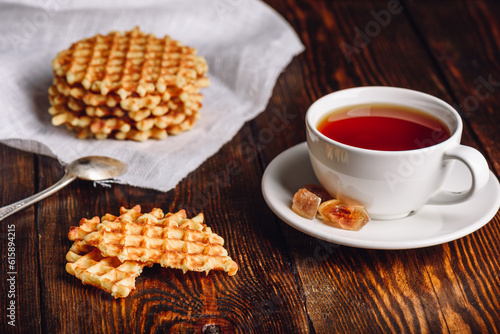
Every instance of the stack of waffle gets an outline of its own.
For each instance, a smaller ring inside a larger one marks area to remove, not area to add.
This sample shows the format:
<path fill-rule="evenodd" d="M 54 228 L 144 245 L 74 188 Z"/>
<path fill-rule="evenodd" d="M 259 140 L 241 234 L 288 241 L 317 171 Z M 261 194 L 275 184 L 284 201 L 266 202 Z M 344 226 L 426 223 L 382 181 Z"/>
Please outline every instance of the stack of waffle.
<path fill-rule="evenodd" d="M 95 138 L 100 139 L 111 138 L 141 141 L 151 138 L 158 139 L 190 129 L 198 118 L 202 99 L 200 89 L 209 85 L 209 79 L 205 76 L 208 68 L 205 58 L 197 55 L 195 49 L 185 46 L 167 36 L 160 39 L 151 34 L 147 35 L 137 28 L 126 33 L 112 32 L 105 36 L 99 35 L 76 42 L 70 48 L 59 53 L 52 62 L 54 73 L 53 85 L 49 89 L 49 99 L 52 106 L 49 111 L 52 116 L 52 124 L 56 126 L 64 125 L 77 132 L 79 138 Z"/>
<path fill-rule="evenodd" d="M 135 278 L 139 276 L 145 266 L 151 266 L 155 263 L 159 263 L 164 267 L 176 268 L 185 271 L 204 271 L 208 274 L 210 270 L 224 270 L 231 276 L 236 274 L 239 266 L 228 256 L 227 251 L 223 246 L 224 240 L 203 223 L 203 215 L 200 214 L 191 219 L 187 219 L 185 211 L 164 214 L 161 209 L 154 209 L 149 213 L 142 214 L 140 205 L 129 210 L 121 208 L 119 218 L 107 213 L 100 221 L 97 216 L 90 220 L 82 219 L 79 227 L 72 227 L 67 237 L 74 242 L 66 256 L 67 262 L 66 271 L 79 279 L 85 284 L 90 284 L 110 293 L 114 298 L 125 297 L 135 288 Z"/>

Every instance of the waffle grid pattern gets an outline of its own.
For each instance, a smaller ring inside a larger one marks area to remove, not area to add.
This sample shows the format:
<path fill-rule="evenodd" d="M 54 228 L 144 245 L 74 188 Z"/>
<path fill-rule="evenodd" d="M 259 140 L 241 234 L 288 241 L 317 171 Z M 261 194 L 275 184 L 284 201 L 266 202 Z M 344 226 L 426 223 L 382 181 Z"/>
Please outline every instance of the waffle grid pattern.
<path fill-rule="evenodd" d="M 119 217 L 108 213 L 101 218 L 82 219 L 78 227 L 72 227 L 67 237 L 74 242 L 66 256 L 66 271 L 79 279 L 85 284 L 90 284 L 110 293 L 115 298 L 127 297 L 135 287 L 135 278 L 140 275 L 144 267 L 158 263 L 165 267 L 180 269 L 186 271 L 203 271 L 207 273 L 211 270 L 224 270 L 231 276 L 237 273 L 238 266 L 228 255 L 227 251 L 223 246 L 224 240 L 204 224 L 204 217 L 201 213 L 191 219 L 187 219 L 185 210 L 164 214 L 162 210 L 157 208 L 148 213 L 141 213 L 141 206 L 136 206 L 131 209 L 121 208 Z"/>
<path fill-rule="evenodd" d="M 104 139 L 110 137 L 122 140 L 127 139 L 142 141 L 150 138 L 159 139 L 178 134 L 191 128 L 199 117 L 203 97 L 199 89 L 209 86 L 209 80 L 207 76 L 208 66 L 204 58 L 196 54 L 196 50 L 168 37 L 158 38 L 151 34 L 146 35 L 136 28 L 128 32 L 112 32 L 105 36 L 99 35 L 76 42 L 69 49 L 61 51 L 53 60 L 54 78 L 53 84 L 49 89 L 50 112 L 54 126 L 66 125 L 68 129 L 76 131 L 79 138 L 91 138 Z"/>

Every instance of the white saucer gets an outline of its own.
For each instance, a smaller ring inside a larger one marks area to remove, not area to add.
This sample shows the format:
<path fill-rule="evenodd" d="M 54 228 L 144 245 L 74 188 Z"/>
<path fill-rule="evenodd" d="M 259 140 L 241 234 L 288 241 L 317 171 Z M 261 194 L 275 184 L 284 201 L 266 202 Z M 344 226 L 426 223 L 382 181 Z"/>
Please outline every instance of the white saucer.
<path fill-rule="evenodd" d="M 359 231 L 348 231 L 326 225 L 318 219 L 309 220 L 301 217 L 291 210 L 292 197 L 297 190 L 308 183 L 318 183 L 311 166 L 305 141 L 283 152 L 272 161 L 266 169 L 262 181 L 262 191 L 267 204 L 276 215 L 291 226 L 307 234 L 327 241 L 349 246 L 374 249 L 411 249 L 436 245 L 458 239 L 475 231 L 489 222 L 496 214 L 500 206 L 500 184 L 494 174 L 490 170 L 490 177 L 486 188 L 479 194 L 467 201 L 460 204 L 450 205 L 427 205 L 413 215 L 402 219 L 387 221 L 372 220 Z M 454 191 L 463 190 L 470 186 L 471 178 L 469 172 L 464 165 L 457 162 L 445 183 L 444 188 Z"/>

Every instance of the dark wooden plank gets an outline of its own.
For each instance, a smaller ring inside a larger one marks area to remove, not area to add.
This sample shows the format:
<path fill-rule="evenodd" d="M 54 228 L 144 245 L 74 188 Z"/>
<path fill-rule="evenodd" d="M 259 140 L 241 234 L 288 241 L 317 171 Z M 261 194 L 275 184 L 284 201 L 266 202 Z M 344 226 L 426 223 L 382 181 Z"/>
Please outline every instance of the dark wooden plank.
<path fill-rule="evenodd" d="M 41 310 L 39 302 L 40 292 L 38 246 L 39 248 L 35 210 L 33 206 L 6 218 L 0 222 L 0 251 L 1 257 L 0 272 L 2 272 L 2 279 L 0 283 L 0 291 L 2 291 L 2 306 L 0 310 L 0 333 L 36 333 L 40 331 Z M 19 151 L 0 144 L 0 173 L 1 177 L 0 188 L 0 207 L 10 204 L 32 195 L 35 191 L 35 171 L 33 154 Z"/>
<path fill-rule="evenodd" d="M 500 14 L 500 3 L 493 1 L 456 1 L 451 7 L 447 2 L 420 1 L 416 2 L 408 2 L 406 6 L 417 29 L 428 44 L 434 60 L 442 73 L 446 85 L 450 87 L 453 97 L 453 105 L 460 111 L 463 118 L 471 128 L 483 151 L 489 158 L 490 166 L 499 176 L 500 170 L 500 135 L 498 131 L 500 120 L 497 110 L 500 106 L 500 29 L 497 18 Z M 433 10 L 429 12 L 428 7 L 432 6 Z"/>
<path fill-rule="evenodd" d="M 283 224 L 283 228 L 303 286 L 308 313 L 316 332 L 394 332 L 499 331 L 493 319 L 499 319 L 500 306 L 496 297 L 498 289 L 495 269 L 498 265 L 498 249 L 488 246 L 498 243 L 498 216 L 488 226 L 469 236 L 447 244 L 413 251 L 370 251 L 338 246 L 306 236 Z M 391 1 L 346 1 L 333 3 L 297 1 L 290 0 L 285 3 L 273 1 L 272 5 L 290 21 L 306 45 L 306 52 L 299 57 L 305 82 L 301 88 L 306 91 L 288 104 L 300 103 L 298 119 L 303 120 L 307 106 L 302 96 L 315 98 L 338 89 L 362 85 L 390 85 L 420 90 L 439 97 L 453 105 L 457 102 L 455 92 L 444 77 L 441 67 L 436 64 L 427 44 L 413 24 L 412 17 L 400 7 L 391 15 L 387 25 L 368 33 L 378 22 L 373 13 L 388 11 Z M 466 125 L 463 142 L 478 148 L 494 162 L 498 149 L 483 140 L 483 134 L 474 131 Z M 280 151 L 304 139 L 284 131 L 285 140 L 275 142 L 262 152 L 265 165 Z M 434 12 L 434 3 L 427 2 L 422 8 L 421 18 L 433 16 L 434 23 L 447 21 L 449 2 L 442 2 L 443 12 Z M 342 43 L 357 47 L 347 58 Z M 262 128 L 270 120 L 258 118 L 256 128 Z M 460 38 L 460 34 L 453 33 L 453 23 L 449 29 L 449 38 Z M 285 81 L 293 82 L 295 73 L 283 76 Z M 437 25 L 429 24 L 427 28 L 431 35 Z M 363 33 L 370 35 L 364 40 L 359 39 Z M 496 124 L 497 117 L 489 120 Z"/>
<path fill-rule="evenodd" d="M 464 120 L 479 143 L 480 150 L 487 156 L 491 169 L 499 176 L 500 136 L 498 130 L 500 122 L 500 115 L 497 111 L 499 107 L 500 67 L 498 61 L 500 54 L 499 50 L 500 46 L 499 27 L 497 18 L 500 13 L 500 4 L 494 1 L 458 2 L 450 7 L 440 3 L 433 4 L 433 14 L 429 15 L 425 7 L 430 3 L 425 1 L 417 3 L 407 3 L 408 10 L 422 36 L 428 41 L 430 51 L 454 97 L 454 105 L 461 113 Z M 463 297 L 463 305 L 467 305 L 469 312 L 459 312 L 459 309 L 450 309 L 450 313 L 456 314 L 455 319 L 449 323 L 450 331 L 468 324 L 472 331 L 491 332 L 499 331 L 500 305 L 498 290 L 500 286 L 498 281 L 499 253 L 497 248 L 488 246 L 498 244 L 500 237 L 500 219 L 498 213 L 494 220 L 468 238 L 461 239 L 452 244 L 451 254 L 456 253 L 455 261 L 449 263 L 453 273 L 454 286 L 460 286 Z M 446 14 L 446 25 L 439 19 Z M 448 295 L 448 291 L 443 288 L 442 297 Z M 439 26 L 439 29 L 432 29 L 433 26 Z"/>

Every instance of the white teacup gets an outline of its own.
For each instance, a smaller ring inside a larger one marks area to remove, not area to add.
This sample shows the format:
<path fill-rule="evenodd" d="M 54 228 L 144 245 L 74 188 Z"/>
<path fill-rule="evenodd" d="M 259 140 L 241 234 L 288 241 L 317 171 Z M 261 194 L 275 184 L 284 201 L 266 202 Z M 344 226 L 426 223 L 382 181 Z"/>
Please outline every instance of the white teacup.
<path fill-rule="evenodd" d="M 335 198 L 356 202 L 365 206 L 373 219 L 398 219 L 406 216 L 427 204 L 455 204 L 467 200 L 482 190 L 489 180 L 489 166 L 482 154 L 475 149 L 460 144 L 463 125 L 459 114 L 453 107 L 441 100 L 428 94 L 406 89 L 391 87 L 360 87 L 343 90 L 326 95 L 311 105 L 306 114 L 306 132 L 310 158 L 315 173 L 322 186 Z M 317 129 L 318 123 L 328 114 L 338 109 L 361 104 L 391 104 L 418 109 L 439 119 L 447 126 L 450 132 L 450 138 L 440 143 L 428 147 L 404 151 L 380 151 L 354 147 L 328 138 Z M 472 184 L 469 190 L 461 192 L 452 192 L 440 189 L 454 160 L 459 160 L 467 166 L 472 176 Z"/>

